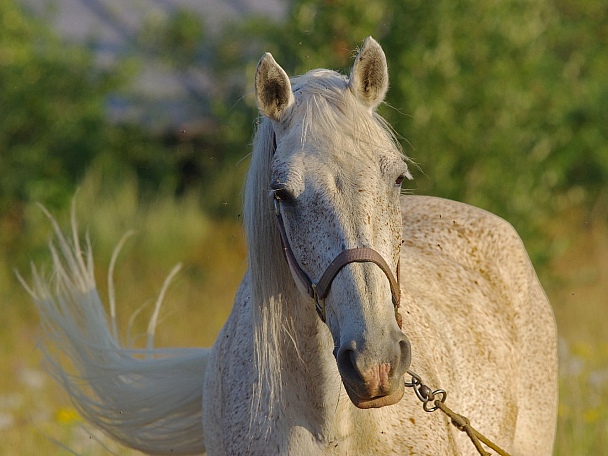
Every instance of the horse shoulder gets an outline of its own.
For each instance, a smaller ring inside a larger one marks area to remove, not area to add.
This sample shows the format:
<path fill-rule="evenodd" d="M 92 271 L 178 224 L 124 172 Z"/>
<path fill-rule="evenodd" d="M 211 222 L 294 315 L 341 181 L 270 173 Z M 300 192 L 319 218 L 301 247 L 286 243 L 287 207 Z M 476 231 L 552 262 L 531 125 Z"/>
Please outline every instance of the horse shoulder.
<path fill-rule="evenodd" d="M 555 428 L 555 417 L 557 402 L 557 334 L 552 309 L 539 281 L 519 235 L 509 223 L 497 216 L 469 205 L 434 197 L 404 196 L 402 202 L 404 248 L 402 254 L 402 280 L 406 292 L 405 307 L 409 297 L 415 304 L 411 314 L 423 315 L 417 323 L 432 329 L 417 336 L 426 347 L 424 356 L 435 357 L 434 362 L 452 364 L 444 384 L 452 383 L 474 397 L 476 388 L 486 388 L 485 397 L 492 399 L 490 406 L 503 410 L 504 422 L 488 423 L 488 427 L 512 436 L 512 450 L 514 454 L 550 454 Z M 465 400 L 463 413 L 471 413 L 473 417 L 485 412 Z M 496 375 L 506 378 L 504 384 L 495 383 Z M 538 399 L 538 385 L 543 385 L 542 399 Z M 433 344 L 441 348 L 434 351 Z"/>

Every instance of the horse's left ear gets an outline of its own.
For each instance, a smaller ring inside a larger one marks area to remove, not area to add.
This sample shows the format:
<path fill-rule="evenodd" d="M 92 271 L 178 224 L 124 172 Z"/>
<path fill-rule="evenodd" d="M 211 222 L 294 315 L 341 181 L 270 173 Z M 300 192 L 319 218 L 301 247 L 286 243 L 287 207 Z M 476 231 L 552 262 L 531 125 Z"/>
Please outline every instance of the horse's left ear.
<path fill-rule="evenodd" d="M 383 101 L 388 89 L 388 69 L 385 55 L 379 43 L 370 36 L 365 41 L 354 62 L 351 72 L 349 83 L 351 89 L 358 99 L 371 109 L 375 108 Z"/>
<path fill-rule="evenodd" d="M 270 53 L 266 53 L 259 62 L 256 70 L 255 79 L 255 93 L 257 106 L 261 114 L 273 120 L 278 121 L 282 118 L 286 110 L 294 103 L 294 99 L 289 78 L 285 72 L 276 62 Z"/>

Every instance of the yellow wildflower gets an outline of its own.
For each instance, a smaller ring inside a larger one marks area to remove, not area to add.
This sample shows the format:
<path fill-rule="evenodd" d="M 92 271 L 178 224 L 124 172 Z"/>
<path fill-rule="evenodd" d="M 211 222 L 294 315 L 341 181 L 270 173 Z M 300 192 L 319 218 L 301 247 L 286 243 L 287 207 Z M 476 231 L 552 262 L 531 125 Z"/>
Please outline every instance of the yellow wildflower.
<path fill-rule="evenodd" d="M 59 409 L 55 414 L 55 418 L 58 423 L 63 424 L 70 424 L 80 420 L 80 416 L 76 410 L 72 407 L 63 407 Z"/>

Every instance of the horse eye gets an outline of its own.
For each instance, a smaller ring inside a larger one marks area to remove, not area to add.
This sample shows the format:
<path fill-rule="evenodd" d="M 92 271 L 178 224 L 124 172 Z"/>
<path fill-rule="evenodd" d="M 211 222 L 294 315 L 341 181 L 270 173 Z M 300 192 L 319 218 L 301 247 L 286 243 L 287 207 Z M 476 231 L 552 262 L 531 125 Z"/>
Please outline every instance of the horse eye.
<path fill-rule="evenodd" d="M 288 191 L 284 188 L 279 188 L 281 189 L 274 189 L 274 196 L 275 198 L 283 201 L 287 201 L 291 199 L 291 196 Z"/>
<path fill-rule="evenodd" d="M 294 199 L 293 198 L 292 194 L 287 189 L 284 184 L 278 184 L 272 183 L 271 188 L 275 198 L 284 202 L 289 202 Z"/>

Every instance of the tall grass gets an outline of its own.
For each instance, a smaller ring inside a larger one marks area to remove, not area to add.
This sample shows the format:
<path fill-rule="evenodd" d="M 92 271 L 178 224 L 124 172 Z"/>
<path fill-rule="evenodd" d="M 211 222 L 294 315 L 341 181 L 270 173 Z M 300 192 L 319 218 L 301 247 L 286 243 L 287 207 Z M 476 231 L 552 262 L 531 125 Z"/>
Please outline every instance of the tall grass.
<path fill-rule="evenodd" d="M 569 244 L 551 263 L 550 270 L 554 279 L 548 290 L 555 312 L 560 334 L 560 403 L 557 441 L 555 454 L 560 456 L 583 455 L 608 455 L 608 326 L 606 322 L 608 306 L 608 230 L 605 213 L 597 208 L 591 214 L 573 213 L 564 215 L 552 229 L 552 234 L 557 238 L 569 240 Z"/>
<path fill-rule="evenodd" d="M 153 201 L 146 201 L 139 195 L 135 179 L 127 177 L 116 183 L 99 172 L 90 172 L 76 197 L 76 208 L 82 232 L 89 232 L 95 255 L 98 286 L 104 295 L 108 265 L 113 248 L 127 230 L 136 232 L 127 242 L 119 258 L 115 273 L 119 328 L 126 329 L 131 316 L 139 311 L 132 325 L 131 337 L 136 345 L 145 343 L 135 336 L 144 333 L 151 307 L 167 274 L 180 261 L 184 267 L 168 290 L 156 339 L 159 346 L 210 346 L 231 308 L 235 292 L 245 268 L 245 248 L 239 220 L 212 220 L 200 209 L 199 195 L 188 195 L 178 198 L 161 192 Z M 560 456 L 608 455 L 608 327 L 605 323 L 608 291 L 608 228 L 603 217 L 590 217 L 585 214 L 568 214 L 555 222 L 548 231 L 560 253 L 540 271 L 555 310 L 560 332 L 560 410 L 555 454 Z M 58 442 L 83 455 L 121 454 L 132 455 L 138 453 L 120 448 L 84 424 L 62 392 L 42 370 L 37 349 L 37 320 L 32 303 L 14 279 L 12 267 L 16 265 L 27 278 L 26 257 L 48 262 L 46 244 L 51 234 L 50 225 L 37 206 L 26 207 L 20 226 L 19 251 L 4 246 L 0 254 L 0 295 L 2 310 L 0 319 L 0 455 L 25 454 L 70 454 Z M 67 229 L 69 213 L 55 214 Z M 0 220 L 0 227 L 10 226 L 6 220 Z M 538 385 L 538 394 L 543 394 L 543 385 Z"/>
<path fill-rule="evenodd" d="M 199 195 L 185 195 L 179 198 L 162 193 L 152 201 L 145 201 L 139 194 L 135 178 L 129 176 L 117 182 L 94 170 L 84 180 L 75 198 L 75 203 L 81 234 L 89 233 L 95 257 L 97 285 L 106 303 L 107 272 L 112 252 L 116 244 L 127 231 L 133 230 L 135 234 L 128 239 L 118 260 L 114 274 L 119 332 L 124 341 L 135 346 L 144 346 L 146 325 L 154 302 L 167 275 L 177 263 L 182 263 L 182 269 L 169 288 L 161 311 L 160 328 L 156 333 L 155 346 L 211 346 L 230 310 L 235 293 L 246 266 L 244 241 L 239 221 L 211 220 L 201 210 Z M 14 256 L 0 251 L 0 294 L 3 311 L 0 315 L 0 440 L 0 455 L 24 454 L 70 454 L 57 441 L 82 455 L 139 454 L 122 449 L 86 426 L 70 405 L 65 395 L 42 370 L 40 356 L 35 347 L 38 338 L 37 319 L 32 303 L 15 279 L 12 269 L 15 265 L 23 276 L 28 277 L 26 257 L 49 264 L 47 243 L 51 236 L 51 226 L 38 206 L 32 205 L 25 209 L 20 225 L 23 247 L 27 252 Z M 56 214 L 61 225 L 68 229 L 68 212 Z"/>

